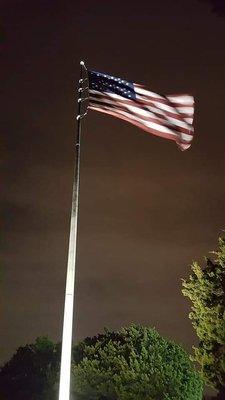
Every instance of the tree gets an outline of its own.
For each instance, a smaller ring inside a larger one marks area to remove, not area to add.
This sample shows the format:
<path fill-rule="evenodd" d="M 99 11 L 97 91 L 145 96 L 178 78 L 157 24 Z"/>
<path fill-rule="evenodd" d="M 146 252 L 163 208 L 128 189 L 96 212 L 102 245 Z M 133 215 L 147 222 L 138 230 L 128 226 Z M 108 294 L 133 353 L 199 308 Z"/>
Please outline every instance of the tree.
<path fill-rule="evenodd" d="M 50 400 L 55 398 L 54 391 L 54 386 L 56 382 L 59 368 L 60 350 L 59 345 L 56 345 L 46 337 L 41 337 L 36 339 L 35 343 L 20 347 L 10 360 L 0 370 L 0 394 L 4 400 Z"/>
<path fill-rule="evenodd" d="M 188 280 L 183 280 L 182 287 L 183 285 L 182 293 L 191 300 L 192 304 L 191 311 L 189 317 L 199 339 L 199 343 L 198 347 L 193 347 L 194 351 L 194 355 L 193 360 L 197 361 L 200 366 L 200 372 L 206 384 L 218 390 L 218 399 L 225 399 L 225 239 L 219 238 L 218 252 L 213 252 L 214 256 L 213 260 L 206 258 L 206 265 L 203 269 L 198 263 L 194 262 L 191 267 L 192 272 Z"/>
<path fill-rule="evenodd" d="M 91 338 L 87 338 L 78 345 L 74 347 L 73 356 L 74 364 L 72 369 L 75 383 L 75 398 L 79 400 L 171 400 L 198 400 L 202 399 L 202 381 L 199 375 L 195 370 L 189 359 L 188 355 L 182 347 L 160 336 L 155 329 L 133 325 L 131 327 L 122 329 L 116 332 L 105 330 L 105 333 Z"/>

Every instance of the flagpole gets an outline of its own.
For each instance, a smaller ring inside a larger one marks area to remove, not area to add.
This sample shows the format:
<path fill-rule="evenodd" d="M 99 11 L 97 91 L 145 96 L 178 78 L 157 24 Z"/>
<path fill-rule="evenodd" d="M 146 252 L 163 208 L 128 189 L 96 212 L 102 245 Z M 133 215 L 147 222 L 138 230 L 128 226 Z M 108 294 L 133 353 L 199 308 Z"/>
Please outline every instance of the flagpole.
<path fill-rule="evenodd" d="M 61 356 L 60 376 L 59 387 L 59 400 L 70 400 L 70 387 L 71 365 L 72 342 L 73 322 L 74 289 L 75 285 L 76 249 L 77 251 L 77 233 L 78 211 L 79 190 L 80 168 L 80 139 L 81 135 L 82 119 L 85 114 L 81 116 L 82 108 L 82 94 L 85 89 L 83 89 L 82 85 L 84 81 L 84 70 L 86 70 L 85 64 L 82 60 L 80 63 L 80 78 L 79 82 L 80 86 L 78 90 L 78 104 L 77 127 L 77 131 L 75 149 L 75 157 L 76 155 L 74 174 L 72 196 L 72 202 L 70 226 L 69 246 L 68 253 L 67 271 L 65 295 L 64 311 Z"/>

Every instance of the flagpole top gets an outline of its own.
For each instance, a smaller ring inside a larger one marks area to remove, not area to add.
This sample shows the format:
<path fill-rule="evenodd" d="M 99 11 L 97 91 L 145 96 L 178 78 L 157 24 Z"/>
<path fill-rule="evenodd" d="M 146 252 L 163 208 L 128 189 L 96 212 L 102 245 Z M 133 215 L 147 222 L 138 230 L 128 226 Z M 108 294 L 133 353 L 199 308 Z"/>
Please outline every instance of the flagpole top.
<path fill-rule="evenodd" d="M 83 66 L 85 65 L 84 61 L 80 61 L 80 65 Z"/>

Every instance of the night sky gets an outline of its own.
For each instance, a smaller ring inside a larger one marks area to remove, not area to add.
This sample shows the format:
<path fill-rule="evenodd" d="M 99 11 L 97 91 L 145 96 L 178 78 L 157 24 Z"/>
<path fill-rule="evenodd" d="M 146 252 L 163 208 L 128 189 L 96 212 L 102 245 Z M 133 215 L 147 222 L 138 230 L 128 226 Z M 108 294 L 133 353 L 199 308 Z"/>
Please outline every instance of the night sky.
<path fill-rule="evenodd" d="M 3 172 L 2 208 L 1 317 L 1 362 L 7 360 L 18 346 L 31 342 L 38 336 L 47 334 L 56 341 L 61 339 L 74 158 L 74 140 L 76 131 L 77 83 L 79 76 L 79 61 L 84 59 L 88 67 L 146 85 L 149 90 L 165 94 L 189 92 L 195 96 L 196 106 L 194 123 L 196 135 L 190 150 L 181 153 L 174 143 L 145 133 L 135 127 L 113 117 L 90 111 L 85 121 L 82 134 L 79 230 L 76 284 L 74 340 L 102 332 L 104 326 L 115 329 L 133 322 L 156 327 L 160 333 L 183 344 L 188 350 L 196 338 L 188 319 L 189 303 L 181 294 L 181 279 L 188 276 L 190 263 L 195 259 L 199 260 L 217 245 L 217 238 L 225 227 L 224 202 L 225 141 L 224 126 L 224 53 L 225 19 L 212 11 L 210 3 L 194 0 L 136 1 L 41 1 L 6 1 L 1 2 L 2 39 L 1 44 L 1 133 L 2 145 L 1 168 Z"/>

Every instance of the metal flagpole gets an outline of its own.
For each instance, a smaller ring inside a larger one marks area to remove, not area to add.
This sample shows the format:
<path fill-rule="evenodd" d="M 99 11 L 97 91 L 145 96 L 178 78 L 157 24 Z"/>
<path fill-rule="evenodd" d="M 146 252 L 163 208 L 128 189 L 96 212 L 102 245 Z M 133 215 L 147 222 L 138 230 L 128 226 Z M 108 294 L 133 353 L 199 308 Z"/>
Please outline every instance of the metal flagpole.
<path fill-rule="evenodd" d="M 81 121 L 85 114 L 81 116 L 82 108 L 82 92 L 87 89 L 82 87 L 83 83 L 87 80 L 83 78 L 86 68 L 84 62 L 80 61 L 80 78 L 79 82 L 80 86 L 78 90 L 79 95 L 78 98 L 77 132 L 75 151 L 76 156 L 73 185 L 70 230 L 68 255 L 65 300 L 64 309 L 63 330 L 62 339 L 61 362 L 60 372 L 59 393 L 59 400 L 70 400 L 70 386 L 71 364 L 72 341 L 73 321 L 74 288 L 75 284 L 76 246 L 77 248 L 77 232 L 78 210 L 79 183 L 80 169 L 80 147 L 81 125 Z"/>

